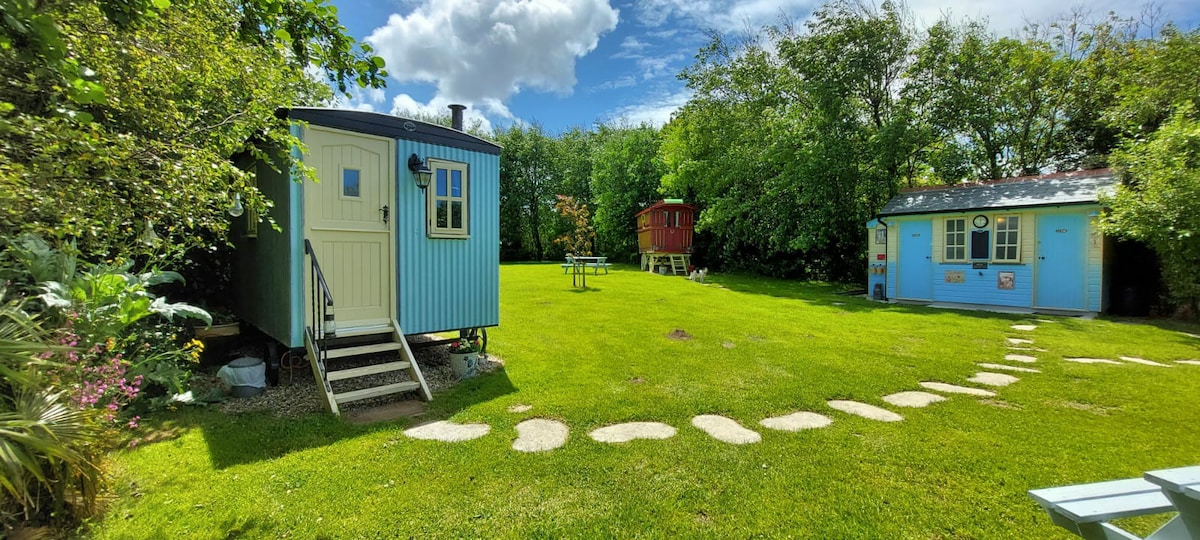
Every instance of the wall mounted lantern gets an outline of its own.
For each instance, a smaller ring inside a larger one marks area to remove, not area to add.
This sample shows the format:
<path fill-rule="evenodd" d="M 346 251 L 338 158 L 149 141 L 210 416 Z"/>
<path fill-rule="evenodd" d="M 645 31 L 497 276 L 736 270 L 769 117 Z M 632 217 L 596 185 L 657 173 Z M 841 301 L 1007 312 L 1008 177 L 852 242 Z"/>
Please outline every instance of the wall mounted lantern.
<path fill-rule="evenodd" d="M 415 183 L 421 190 L 425 190 L 431 181 L 432 171 L 420 157 L 414 153 L 408 160 L 408 167 L 412 173 Z"/>

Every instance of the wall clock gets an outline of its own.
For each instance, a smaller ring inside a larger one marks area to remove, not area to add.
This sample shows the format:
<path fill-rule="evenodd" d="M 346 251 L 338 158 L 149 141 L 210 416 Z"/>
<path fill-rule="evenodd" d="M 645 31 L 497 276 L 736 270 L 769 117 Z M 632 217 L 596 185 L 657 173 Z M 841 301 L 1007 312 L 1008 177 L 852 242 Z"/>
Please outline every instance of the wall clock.
<path fill-rule="evenodd" d="M 973 218 L 972 224 L 973 222 L 974 227 L 979 228 L 983 228 L 987 226 L 988 220 L 987 216 L 983 215 L 978 215 Z"/>

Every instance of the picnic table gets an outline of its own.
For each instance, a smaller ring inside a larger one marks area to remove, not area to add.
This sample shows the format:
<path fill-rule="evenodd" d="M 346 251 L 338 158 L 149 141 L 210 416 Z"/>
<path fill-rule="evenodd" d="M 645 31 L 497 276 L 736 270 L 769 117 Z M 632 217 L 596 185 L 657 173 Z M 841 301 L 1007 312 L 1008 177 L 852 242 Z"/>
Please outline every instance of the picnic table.
<path fill-rule="evenodd" d="M 1164 494 L 1172 503 L 1179 514 L 1171 521 L 1182 523 L 1181 528 L 1193 539 L 1200 539 L 1200 466 L 1178 468 L 1158 470 L 1146 472 L 1142 477 L 1146 480 L 1161 487 Z M 1190 538 L 1185 534 L 1182 538 Z"/>
<path fill-rule="evenodd" d="M 1046 510 L 1054 523 L 1088 540 L 1141 540 L 1136 536 L 1108 522 L 1117 519 L 1176 511 L 1180 513 L 1144 540 L 1200 540 L 1200 465 L 1147 472 L 1140 478 L 1031 490 L 1029 494 Z"/>
<path fill-rule="evenodd" d="M 581 266 L 581 268 L 592 268 L 594 275 L 598 275 L 598 269 L 604 268 L 606 275 L 611 264 L 607 263 L 607 256 L 566 256 L 567 263 L 562 265 L 565 275 L 568 270 L 577 265 Z"/>

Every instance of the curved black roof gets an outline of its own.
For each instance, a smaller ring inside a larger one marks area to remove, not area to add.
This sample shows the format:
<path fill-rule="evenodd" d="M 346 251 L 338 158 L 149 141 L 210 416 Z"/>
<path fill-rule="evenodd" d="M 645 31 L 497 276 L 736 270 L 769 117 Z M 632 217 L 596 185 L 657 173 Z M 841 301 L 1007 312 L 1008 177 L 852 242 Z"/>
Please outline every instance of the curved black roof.
<path fill-rule="evenodd" d="M 295 107 L 281 111 L 288 118 L 326 127 L 391 138 L 410 140 L 495 155 L 499 155 L 501 147 L 494 143 L 445 126 L 379 113 L 354 110 L 313 107 Z"/>

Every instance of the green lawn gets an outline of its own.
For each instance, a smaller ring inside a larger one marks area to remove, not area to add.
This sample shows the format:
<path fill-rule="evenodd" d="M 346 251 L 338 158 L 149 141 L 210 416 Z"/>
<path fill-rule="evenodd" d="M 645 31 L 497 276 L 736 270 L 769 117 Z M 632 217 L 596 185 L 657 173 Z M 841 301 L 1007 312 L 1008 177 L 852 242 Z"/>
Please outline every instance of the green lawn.
<path fill-rule="evenodd" d="M 1034 332 L 1042 374 L 1025 374 L 991 401 L 958 395 L 924 409 L 898 409 L 905 421 L 883 424 L 833 411 L 824 402 L 841 398 L 886 406 L 879 398 L 932 379 L 963 385 L 980 361 L 1002 363 L 1010 325 L 1032 317 L 887 305 L 835 295 L 836 287 L 740 277 L 710 276 L 708 285 L 621 268 L 589 279 L 587 292 L 576 291 L 556 265 L 503 265 L 501 327 L 491 330 L 491 351 L 505 359 L 507 369 L 460 385 L 431 402 L 431 417 L 489 423 L 493 432 L 475 441 L 456 443 L 408 440 L 402 422 L 359 427 L 325 415 L 287 421 L 259 415 L 228 417 L 201 409 L 167 418 L 179 436 L 118 455 L 118 499 L 93 533 L 100 538 L 349 537 L 380 536 L 490 537 L 637 536 L 852 538 L 1067 538 L 1024 493 L 1031 488 L 1137 476 L 1149 469 L 1200 463 L 1200 366 L 1088 365 L 1065 363 L 1062 356 L 1136 356 L 1164 362 L 1200 357 L 1196 328 L 1049 317 Z M 567 446 L 547 453 L 523 454 L 511 450 L 515 423 L 532 416 L 559 419 L 572 428 Z M 633 420 L 662 421 L 680 430 L 673 439 L 612 445 L 594 442 L 586 434 L 597 427 Z M 688 423 L 702 413 L 724 414 L 763 434 L 761 443 L 736 447 L 714 440 Z M 758 426 L 758 420 L 799 410 L 819 412 L 835 419 L 830 427 L 798 433 L 775 432 Z M 664 337 L 679 328 L 695 338 L 680 342 Z M 527 414 L 505 412 L 514 403 L 534 406 Z"/>

